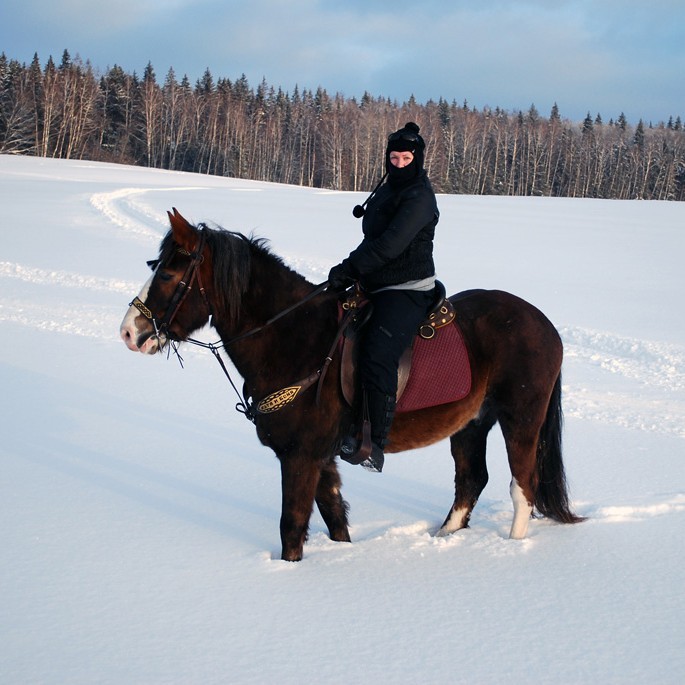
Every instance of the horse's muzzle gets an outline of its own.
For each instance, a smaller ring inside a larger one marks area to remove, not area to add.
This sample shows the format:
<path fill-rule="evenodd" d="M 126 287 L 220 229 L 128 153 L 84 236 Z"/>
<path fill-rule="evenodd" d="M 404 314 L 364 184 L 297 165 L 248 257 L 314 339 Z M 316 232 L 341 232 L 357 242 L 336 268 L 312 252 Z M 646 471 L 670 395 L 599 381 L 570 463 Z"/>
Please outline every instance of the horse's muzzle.
<path fill-rule="evenodd" d="M 140 352 L 146 354 L 154 354 L 164 348 L 167 342 L 167 337 L 164 333 L 150 329 L 146 330 L 147 326 L 141 331 L 136 324 L 136 320 L 140 318 L 138 311 L 132 306 L 120 325 L 120 335 L 129 350 Z"/>

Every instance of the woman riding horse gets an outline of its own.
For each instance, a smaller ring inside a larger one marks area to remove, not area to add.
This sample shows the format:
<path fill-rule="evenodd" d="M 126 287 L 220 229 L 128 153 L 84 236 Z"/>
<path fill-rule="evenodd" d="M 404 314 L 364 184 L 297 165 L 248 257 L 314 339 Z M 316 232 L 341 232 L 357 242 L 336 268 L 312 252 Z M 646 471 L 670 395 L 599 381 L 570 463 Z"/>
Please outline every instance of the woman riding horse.
<path fill-rule="evenodd" d="M 360 451 L 361 443 L 355 432 L 343 441 L 340 454 L 342 459 L 381 472 L 384 461 L 384 450 L 394 415 L 399 361 L 403 353 L 410 345 L 420 324 L 427 315 L 434 298 L 436 276 L 433 258 L 433 238 L 439 214 L 435 195 L 423 165 L 425 144 L 415 123 L 410 122 L 389 136 L 385 156 L 386 174 L 363 206 L 355 206 L 353 214 L 358 217 L 363 216 L 362 228 L 364 237 L 360 244 L 347 258 L 331 269 L 328 278 L 330 289 L 341 290 L 358 280 L 372 305 L 372 315 L 364 328 L 359 355 L 359 370 L 363 392 L 363 407 L 371 426 L 371 452 L 368 457 Z"/>

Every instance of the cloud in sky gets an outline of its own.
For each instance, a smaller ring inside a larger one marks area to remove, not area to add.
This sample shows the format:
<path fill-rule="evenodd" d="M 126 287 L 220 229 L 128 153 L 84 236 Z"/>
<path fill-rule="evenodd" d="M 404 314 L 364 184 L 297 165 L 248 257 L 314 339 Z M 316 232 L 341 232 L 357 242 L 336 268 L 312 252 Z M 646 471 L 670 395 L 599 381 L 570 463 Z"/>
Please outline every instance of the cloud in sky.
<path fill-rule="evenodd" d="M 383 2 L 370 0 L 249 0 L 120 0 L 110 3 L 94 3 L 90 0 L 24 0 L 20 3 L 4 3 L 0 13 L 0 49 L 9 57 L 28 63 L 36 51 L 43 64 L 50 54 L 58 62 L 65 48 L 102 71 L 116 64 L 140 75 L 149 61 L 161 81 L 171 66 L 179 78 L 186 73 L 193 83 L 208 67 L 214 77 L 237 78 L 244 73 L 254 87 L 264 78 L 271 85 L 290 91 L 296 86 L 359 97 L 365 92 L 402 101 L 413 95 L 420 102 L 441 97 L 480 108 L 486 105 L 525 111 L 534 103 L 544 116 L 556 101 L 563 116 L 580 120 L 589 111 L 601 114 L 606 121 L 624 111 L 629 120 L 661 121 L 685 112 L 685 4 L 680 0 L 654 0 L 650 4 L 633 0 L 436 0 Z"/>

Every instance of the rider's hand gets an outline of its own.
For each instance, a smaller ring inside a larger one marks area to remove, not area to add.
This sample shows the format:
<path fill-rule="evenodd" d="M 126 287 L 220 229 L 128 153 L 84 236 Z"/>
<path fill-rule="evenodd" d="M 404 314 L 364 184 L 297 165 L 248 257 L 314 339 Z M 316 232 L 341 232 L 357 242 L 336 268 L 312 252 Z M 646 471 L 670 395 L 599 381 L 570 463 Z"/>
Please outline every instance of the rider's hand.
<path fill-rule="evenodd" d="M 343 262 L 331 268 L 328 276 L 329 288 L 338 291 L 343 290 L 350 286 L 355 280 L 348 267 L 344 262 Z"/>

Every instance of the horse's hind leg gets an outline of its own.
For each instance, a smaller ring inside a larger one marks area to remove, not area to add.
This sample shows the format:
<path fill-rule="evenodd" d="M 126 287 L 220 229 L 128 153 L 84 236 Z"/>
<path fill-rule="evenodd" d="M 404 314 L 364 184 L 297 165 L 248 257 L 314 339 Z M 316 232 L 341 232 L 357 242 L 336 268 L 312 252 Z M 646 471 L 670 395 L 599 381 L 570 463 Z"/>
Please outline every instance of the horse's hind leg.
<path fill-rule="evenodd" d="M 514 511 L 514 515 L 509 538 L 516 539 L 522 539 L 526 536 L 535 500 L 535 492 L 537 485 L 536 462 L 536 456 L 539 431 L 542 420 L 529 420 L 524 424 L 500 418 L 500 422 L 505 441 L 512 478 L 510 486 L 510 490 Z"/>
<path fill-rule="evenodd" d="M 336 462 L 332 460 L 322 466 L 321 474 L 316 493 L 315 500 L 322 517 L 328 529 L 331 539 L 335 541 L 350 542 L 347 513 L 348 507 L 341 493 L 341 480 Z"/>
<path fill-rule="evenodd" d="M 481 493 L 488 481 L 488 475 L 486 463 L 486 456 L 487 436 L 494 423 L 494 419 L 487 416 L 472 421 L 463 429 L 451 437 L 451 450 L 455 465 L 455 498 L 453 506 L 436 536 L 445 536 L 468 526 L 471 513 Z"/>

